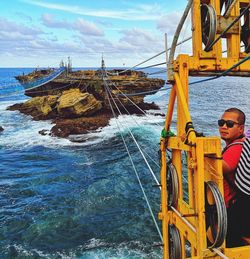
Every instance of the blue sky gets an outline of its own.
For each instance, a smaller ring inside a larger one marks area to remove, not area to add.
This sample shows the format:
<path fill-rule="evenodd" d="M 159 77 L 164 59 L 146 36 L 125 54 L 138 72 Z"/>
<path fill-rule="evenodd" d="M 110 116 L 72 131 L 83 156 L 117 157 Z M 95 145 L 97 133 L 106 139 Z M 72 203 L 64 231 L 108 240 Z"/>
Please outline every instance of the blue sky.
<path fill-rule="evenodd" d="M 94 1 L 76 0 L 5 0 L 1 2 L 0 15 L 0 31 L 1 45 L 0 56 L 1 60 L 0 67 L 30 67 L 57 66 L 62 59 L 66 61 L 70 55 L 74 67 L 96 67 L 100 66 L 102 53 L 107 66 L 132 66 L 164 50 L 164 33 L 166 32 L 170 41 L 187 2 L 186 0 L 169 0 L 159 1 L 139 0 L 135 1 L 129 0 L 99 0 Z M 186 37 L 190 36 L 191 32 L 186 32 Z M 164 57 L 160 57 L 159 62 L 164 61 Z"/>

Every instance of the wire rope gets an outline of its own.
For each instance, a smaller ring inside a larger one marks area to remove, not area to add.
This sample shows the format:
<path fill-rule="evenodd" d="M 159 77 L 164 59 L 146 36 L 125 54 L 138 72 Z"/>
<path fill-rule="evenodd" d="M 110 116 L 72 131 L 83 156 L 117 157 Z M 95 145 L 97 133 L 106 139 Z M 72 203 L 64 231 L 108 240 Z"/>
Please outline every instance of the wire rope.
<path fill-rule="evenodd" d="M 157 57 L 165 53 L 167 51 L 165 50 L 163 51 L 162 51 L 159 53 L 143 61 L 131 67 L 126 69 L 119 72 L 117 73 L 120 74 L 121 74 L 133 69 Z M 192 36 L 189 36 L 189 37 L 180 42 L 177 43 L 177 46 L 182 44 L 192 39 Z M 169 51 L 172 48 L 168 48 Z M 165 61 L 164 64 L 166 63 Z M 117 74 L 112 74 L 115 75 Z"/>
<path fill-rule="evenodd" d="M 160 163 L 158 163 L 154 160 L 153 159 L 144 149 L 144 152 L 153 163 L 158 167 L 160 167 L 159 164 Z M 127 109 L 123 104 L 119 98 L 116 99 L 118 100 L 120 104 L 127 113 L 129 115 L 131 115 Z M 132 116 L 132 119 L 135 123 L 137 126 L 142 126 L 135 120 Z M 112 93 L 109 88 L 109 93 L 112 94 Z"/>
<path fill-rule="evenodd" d="M 132 138 L 137 147 L 141 154 L 146 164 L 156 183 L 159 187 L 161 190 L 160 184 L 153 171 L 144 155 L 139 145 L 130 129 L 128 127 L 128 131 L 129 131 Z M 116 108 L 120 115 L 122 115 L 122 114 L 119 108 L 114 100 L 112 96 L 112 94 L 110 94 L 110 96 Z M 105 88 L 106 88 L 108 92 L 109 90 L 109 89 L 107 85 L 105 84 Z M 103 81 L 105 82 L 105 80 Z"/>
<path fill-rule="evenodd" d="M 215 39 L 207 48 L 207 50 L 211 50 L 212 47 L 222 38 L 233 25 L 237 23 L 244 14 L 249 10 L 250 6 L 250 3 L 240 14 L 233 22 L 229 24 L 229 26 L 219 35 L 221 36 L 217 36 L 219 37 Z"/>
<path fill-rule="evenodd" d="M 148 116 L 148 114 L 143 110 L 134 102 L 125 94 L 118 88 L 117 87 L 112 81 L 112 84 L 121 94 L 123 96 L 127 99 L 137 108 L 146 116 Z M 156 123 L 157 126 L 161 126 L 160 124 Z M 116 95 L 119 96 L 121 95 Z"/>
<path fill-rule="evenodd" d="M 186 7 L 179 23 L 175 32 L 171 47 L 171 48 L 169 56 L 168 71 L 168 78 L 171 79 L 172 79 L 173 75 L 173 62 L 176 48 L 179 36 L 184 23 L 187 17 L 192 5 L 193 1 L 194 0 L 189 0 L 189 1 Z"/>
<path fill-rule="evenodd" d="M 161 240 L 163 243 L 163 238 L 160 230 L 154 215 L 150 204 L 145 191 L 144 189 L 138 173 L 137 171 L 134 163 L 130 153 L 128 147 L 122 134 L 121 131 L 119 124 L 118 124 L 116 116 L 113 108 L 109 98 L 107 89 L 105 88 L 109 104 L 116 122 L 119 132 L 120 135 L 124 144 L 125 148 L 127 152 L 133 168 L 140 186 L 141 189 L 145 200 L 147 204 L 149 210 L 154 223 Z"/>
<path fill-rule="evenodd" d="M 20 90 L 13 92 L 13 94 L 12 95 L 8 94 L 2 95 L 0 93 L 0 99 L 4 98 L 9 97 L 17 96 L 22 93 L 26 93 L 24 92 L 27 90 L 29 91 L 29 93 L 33 94 L 40 93 L 45 93 L 51 90 L 35 90 L 31 91 L 29 90 L 33 90 L 30 88 L 29 89 L 25 89 Z M 74 84 L 75 83 L 71 82 L 69 84 L 56 88 L 50 89 L 53 91 L 55 91 L 63 89 L 68 87 Z M 78 86 L 74 87 L 77 88 L 80 86 L 80 85 L 83 79 L 83 75 L 81 78 L 80 76 L 80 82 L 79 80 Z M 85 88 L 85 91 L 88 86 L 85 86 L 84 90 Z M 48 83 L 49 82 L 45 82 L 44 84 Z M 40 86 L 42 86 L 41 84 Z M 21 87 L 21 84 L 20 85 Z"/>
<path fill-rule="evenodd" d="M 147 117 L 148 117 L 148 113 L 146 113 L 138 106 L 130 99 L 127 97 L 125 98 L 129 99 L 130 102 L 137 108 Z M 118 91 L 123 92 L 118 88 L 116 87 L 115 83 L 108 79 L 110 78 L 107 76 L 107 72 L 106 74 L 106 82 L 109 82 L 109 84 L 114 86 Z M 118 96 L 117 99 L 126 112 L 130 115 L 130 114 L 119 98 Z M 156 125 L 160 127 L 163 127 L 158 123 L 153 123 Z M 138 126 L 140 126 L 137 122 L 137 121 L 132 118 Z M 147 156 L 150 157 L 151 161 L 152 160 L 150 156 L 151 155 L 149 155 L 144 151 Z M 154 160 L 153 162 L 156 164 L 156 163 Z M 158 162 L 157 165 L 158 166 L 159 166 Z"/>
<path fill-rule="evenodd" d="M 186 23 L 185 28 L 183 32 L 183 34 L 182 41 L 180 42 L 183 42 L 186 34 L 189 23 L 188 22 L 191 17 L 191 12 L 188 12 L 188 15 L 186 19 Z M 180 45 L 177 44 L 178 47 L 177 52 L 180 53 L 181 53 L 182 47 L 184 45 L 180 44 Z"/>
<path fill-rule="evenodd" d="M 168 88 L 155 90 L 153 90 L 147 91 L 135 93 L 129 94 L 124 94 L 124 93 L 120 95 L 120 94 L 117 94 L 117 96 L 121 96 L 121 95 L 128 96 L 132 96 L 143 95 L 152 93 L 156 93 L 156 92 L 169 90 L 173 87 Z"/>
<path fill-rule="evenodd" d="M 225 18 L 228 18 L 233 8 L 237 2 L 239 0 L 233 0 L 233 1 L 230 5 L 226 11 L 224 15 Z"/>
<path fill-rule="evenodd" d="M 148 75 L 152 75 L 159 74 L 166 73 L 166 68 L 163 69 L 155 72 L 149 73 L 146 74 Z"/>
<path fill-rule="evenodd" d="M 25 90 L 21 90 L 13 92 L 13 95 L 8 95 L 10 94 L 1 95 L 0 93 L 0 99 L 3 98 L 7 97 L 18 96 L 18 94 L 25 93 Z M 73 84 L 74 83 L 69 83 L 69 84 L 56 88 L 52 89 L 50 89 L 54 91 L 63 89 Z M 51 90 L 37 90 L 35 91 L 28 92 L 31 93 L 44 93 L 50 91 Z"/>

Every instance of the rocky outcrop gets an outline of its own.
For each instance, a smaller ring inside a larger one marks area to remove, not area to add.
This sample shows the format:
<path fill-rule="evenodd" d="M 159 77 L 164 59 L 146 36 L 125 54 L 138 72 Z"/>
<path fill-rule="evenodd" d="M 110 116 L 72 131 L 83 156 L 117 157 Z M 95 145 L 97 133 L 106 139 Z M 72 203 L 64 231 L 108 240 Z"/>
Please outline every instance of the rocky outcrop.
<path fill-rule="evenodd" d="M 92 94 L 86 93 L 81 93 L 79 89 L 70 89 L 72 90 L 64 91 L 63 93 L 57 101 L 58 103 L 57 108 L 56 106 L 57 110 L 59 116 L 65 118 L 79 117 L 83 116 L 87 117 L 95 113 L 102 108 L 102 105 L 100 101 L 96 100 Z"/>
<path fill-rule="evenodd" d="M 94 116 L 88 117 L 83 117 L 71 119 L 57 119 L 53 121 L 56 125 L 52 127 L 50 134 L 53 136 L 62 137 L 67 137 L 70 135 L 74 135 L 85 134 L 96 130 L 107 125 L 108 125 L 111 116 L 112 115 L 108 113 L 98 112 Z"/>
<path fill-rule="evenodd" d="M 95 113 L 102 108 L 101 102 L 95 99 L 92 94 L 86 93 L 81 93 L 79 89 L 70 89 L 72 90 L 63 91 L 61 95 L 54 95 L 35 97 L 21 104 L 16 104 L 7 108 L 10 110 L 18 110 L 23 113 L 31 115 L 35 119 L 66 118 L 87 117 Z"/>
<path fill-rule="evenodd" d="M 0 128 L 0 132 L 4 131 L 4 129 L 1 125 Z"/>
<path fill-rule="evenodd" d="M 42 115 L 47 116 L 54 108 L 57 102 L 58 96 L 53 95 L 53 96 L 50 95 L 48 96 L 34 97 L 23 104 L 24 108 L 26 108 L 28 113 L 29 109 L 31 112 L 35 110 Z"/>
<path fill-rule="evenodd" d="M 56 79 L 44 85 L 25 91 L 26 95 L 34 97 L 24 103 L 18 104 L 8 107 L 9 110 L 18 110 L 23 113 L 32 116 L 34 120 L 42 120 L 51 119 L 55 124 L 49 133 L 43 129 L 39 133 L 43 135 L 49 134 L 53 136 L 64 137 L 68 137 L 69 135 L 84 134 L 102 127 L 106 126 L 113 115 L 110 106 L 109 96 L 106 91 L 106 86 L 103 80 L 99 77 L 97 71 L 88 71 L 75 71 L 67 75 L 63 75 Z M 144 103 L 144 97 L 147 93 L 147 91 L 158 90 L 164 85 L 165 81 L 157 78 L 147 78 L 143 72 L 129 71 L 129 73 L 121 76 L 117 74 L 108 78 L 113 82 L 109 86 L 109 92 L 116 101 L 116 104 L 122 113 L 141 114 L 142 110 L 159 109 L 154 103 Z M 126 94 L 134 94 L 134 95 L 127 97 Z M 138 92 L 143 92 L 144 94 L 137 95 Z"/>

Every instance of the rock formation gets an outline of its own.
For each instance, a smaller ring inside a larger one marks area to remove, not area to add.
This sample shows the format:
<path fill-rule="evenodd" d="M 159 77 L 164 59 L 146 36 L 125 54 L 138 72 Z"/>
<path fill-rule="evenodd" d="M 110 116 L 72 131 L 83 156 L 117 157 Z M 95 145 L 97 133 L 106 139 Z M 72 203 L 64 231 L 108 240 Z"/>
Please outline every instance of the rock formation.
<path fill-rule="evenodd" d="M 112 112 L 110 108 L 109 98 L 102 79 L 98 76 L 98 71 L 90 70 L 86 71 L 76 71 L 66 75 L 63 75 L 44 85 L 26 91 L 25 94 L 34 97 L 24 103 L 11 105 L 8 110 L 18 110 L 21 112 L 32 116 L 34 120 L 42 120 L 51 119 L 56 124 L 51 130 L 50 134 L 54 136 L 65 137 L 74 134 L 80 134 L 95 130 L 108 124 L 109 120 L 112 116 Z M 135 104 L 144 110 L 151 109 L 159 109 L 154 103 L 144 103 L 143 99 L 146 94 L 126 97 L 126 94 L 151 91 L 152 90 L 157 90 L 164 85 L 164 80 L 158 79 L 147 78 L 143 72 L 130 71 L 130 74 L 110 76 L 112 82 L 109 86 L 109 90 L 113 97 L 118 100 L 117 104 L 123 113 L 127 112 L 141 114 L 142 112 L 137 108 L 135 108 Z M 40 134 L 48 134 L 44 131 L 40 131 Z"/>

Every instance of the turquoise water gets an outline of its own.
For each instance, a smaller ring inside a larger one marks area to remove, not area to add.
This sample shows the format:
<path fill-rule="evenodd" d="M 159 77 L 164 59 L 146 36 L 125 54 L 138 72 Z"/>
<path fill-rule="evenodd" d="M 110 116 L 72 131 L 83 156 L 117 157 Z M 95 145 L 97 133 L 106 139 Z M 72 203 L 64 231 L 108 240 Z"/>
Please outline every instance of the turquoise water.
<path fill-rule="evenodd" d="M 31 117 L 15 112 L 6 110 L 7 106 L 28 99 L 23 95 L 22 86 L 17 85 L 10 90 L 9 83 L 16 83 L 14 76 L 33 69 L 15 69 L 0 69 L 0 125 L 5 129 L 0 135 L 0 227 L 0 258 L 161 258 L 160 238 L 153 222 L 124 146 L 115 119 L 111 120 L 109 125 L 97 132 L 78 137 L 83 142 L 77 143 L 69 140 L 39 135 L 38 130 L 49 129 L 53 126 L 50 121 L 32 121 Z M 249 92 L 250 78 L 223 78 L 190 87 L 190 110 L 196 129 L 206 135 L 218 135 L 216 122 L 223 110 L 232 106 L 238 107 L 245 111 L 247 116 L 247 126 L 250 126 L 250 96 Z M 118 122 L 122 133 L 128 145 L 130 152 L 156 218 L 159 211 L 160 192 L 158 188 L 152 187 L 155 183 L 141 155 L 129 134 L 130 129 L 144 152 L 150 156 L 149 162 L 158 179 L 159 175 L 158 158 L 159 140 L 164 118 L 159 115 L 154 115 L 152 110 L 149 116 L 120 116 Z M 149 102 L 154 102 L 159 105 L 160 109 L 157 113 L 165 113 L 169 91 L 161 91 L 145 98 Z M 154 76 L 164 78 L 164 75 Z M 198 80 L 192 77 L 192 81 Z M 173 126 L 176 120 L 175 115 Z"/>

